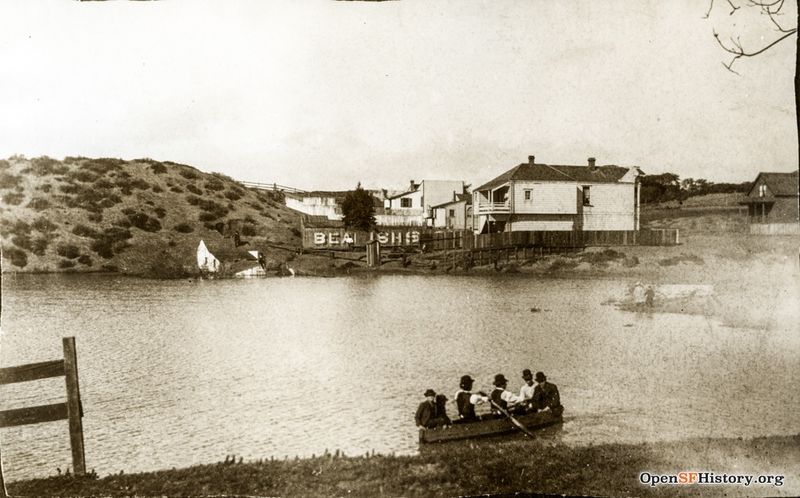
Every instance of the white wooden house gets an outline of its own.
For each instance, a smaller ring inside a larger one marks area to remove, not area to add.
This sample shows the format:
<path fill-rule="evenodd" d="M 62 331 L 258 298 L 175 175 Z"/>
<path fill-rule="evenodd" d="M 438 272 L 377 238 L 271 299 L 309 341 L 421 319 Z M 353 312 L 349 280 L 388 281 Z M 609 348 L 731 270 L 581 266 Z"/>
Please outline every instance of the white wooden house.
<path fill-rule="evenodd" d="M 412 180 L 407 191 L 391 196 L 386 196 L 384 203 L 385 214 L 405 217 L 410 219 L 415 218 L 416 222 L 407 224 L 426 225 L 433 217 L 432 207 L 453 200 L 455 194 L 462 194 L 464 190 L 464 182 L 449 180 L 424 180 L 418 184 Z"/>
<path fill-rule="evenodd" d="M 458 230 L 472 229 L 472 223 L 471 196 L 468 194 L 454 194 L 453 200 L 432 207 L 432 228 L 444 228 Z"/>
<path fill-rule="evenodd" d="M 529 161 L 516 166 L 483 185 L 473 190 L 473 229 L 478 233 L 492 233 L 505 231 L 564 230 L 639 230 L 639 202 L 640 192 L 639 177 L 644 174 L 636 167 L 622 167 L 613 165 L 595 166 L 595 158 L 589 158 L 587 166 L 563 165 L 549 165 L 535 162 L 534 156 L 529 156 Z"/>

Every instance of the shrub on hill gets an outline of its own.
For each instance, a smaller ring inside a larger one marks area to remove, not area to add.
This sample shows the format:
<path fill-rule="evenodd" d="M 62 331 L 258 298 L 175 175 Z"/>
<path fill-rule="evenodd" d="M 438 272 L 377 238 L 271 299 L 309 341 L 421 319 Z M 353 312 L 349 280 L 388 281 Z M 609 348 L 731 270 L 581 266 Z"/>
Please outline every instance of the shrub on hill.
<path fill-rule="evenodd" d="M 242 227 L 241 231 L 241 235 L 246 236 L 255 236 L 257 233 L 256 226 L 253 224 L 244 224 Z"/>
<path fill-rule="evenodd" d="M 149 166 L 153 173 L 158 174 L 163 174 L 167 172 L 167 168 L 163 164 L 156 162 L 152 162 Z"/>
<path fill-rule="evenodd" d="M 154 210 L 155 213 L 158 218 L 163 219 L 166 214 L 166 210 L 162 207 L 156 207 Z"/>
<path fill-rule="evenodd" d="M 194 185 L 190 183 L 185 186 L 186 190 L 196 195 L 203 195 L 203 191 L 198 188 Z"/>
<path fill-rule="evenodd" d="M 2 172 L 0 175 L 0 189 L 14 189 L 20 186 L 22 179 L 21 175 L 14 175 L 7 172 Z"/>
<path fill-rule="evenodd" d="M 19 233 L 21 234 L 16 234 L 11 237 L 11 242 L 16 246 L 20 248 L 24 249 L 31 252 L 33 247 L 32 243 L 32 239 L 30 235 L 26 233 Z"/>
<path fill-rule="evenodd" d="M 73 228 L 72 233 L 79 236 L 83 237 L 92 238 L 97 238 L 101 235 L 95 230 L 82 224 L 78 224 Z"/>
<path fill-rule="evenodd" d="M 27 267 L 28 260 L 26 252 L 20 249 L 13 247 L 9 248 L 3 250 L 3 256 L 9 260 L 13 265 L 23 269 L 26 265 Z"/>
<path fill-rule="evenodd" d="M 65 203 L 68 207 L 81 208 L 87 211 L 98 213 L 103 211 L 104 209 L 112 207 L 118 204 L 122 201 L 121 197 L 117 194 L 109 190 L 99 189 L 91 186 L 65 185 L 60 188 L 61 190 L 73 196 L 65 199 Z"/>
<path fill-rule="evenodd" d="M 205 186 L 205 190 L 212 192 L 217 192 L 221 191 L 225 189 L 225 186 L 219 179 L 213 178 L 206 181 Z"/>
<path fill-rule="evenodd" d="M 108 259 L 113 257 L 115 251 L 119 252 L 130 245 L 125 242 L 133 236 L 128 229 L 119 227 L 111 227 L 96 235 L 90 247 L 95 252 L 102 257 Z"/>
<path fill-rule="evenodd" d="M 198 178 L 198 174 L 194 171 L 195 170 L 182 168 L 179 172 L 180 176 L 181 176 L 186 179 L 192 180 Z"/>
<path fill-rule="evenodd" d="M 174 227 L 174 230 L 181 233 L 190 233 L 194 230 L 192 226 L 187 223 L 180 223 Z"/>
<path fill-rule="evenodd" d="M 45 254 L 50 241 L 50 239 L 46 237 L 37 237 L 32 240 L 32 246 L 31 250 L 34 254 L 38 256 L 42 256 Z"/>
<path fill-rule="evenodd" d="M 153 218 L 142 212 L 136 212 L 128 215 L 128 219 L 133 226 L 147 232 L 156 232 L 161 230 L 161 223 L 155 218 Z"/>
<path fill-rule="evenodd" d="M 45 156 L 35 158 L 30 161 L 30 165 L 22 170 L 21 173 L 31 173 L 37 176 L 58 175 L 66 174 L 69 170 L 69 167 L 52 158 Z"/>
<path fill-rule="evenodd" d="M 169 190 L 175 193 L 182 193 L 183 191 L 184 190 L 177 186 L 171 186 Z"/>
<path fill-rule="evenodd" d="M 62 269 L 66 269 L 73 268 L 76 264 L 74 261 L 65 259 L 59 260 L 58 267 Z"/>
<path fill-rule="evenodd" d="M 146 181 L 142 179 L 138 178 L 123 177 L 119 176 L 115 181 L 115 185 L 120 188 L 121 192 L 125 195 L 131 195 L 132 191 L 136 189 L 143 190 L 147 190 L 151 188 L 150 184 Z"/>
<path fill-rule="evenodd" d="M 28 208 L 37 211 L 42 211 L 50 207 L 50 202 L 45 198 L 41 198 L 37 197 L 32 199 L 27 205 Z"/>
<path fill-rule="evenodd" d="M 6 193 L 2 198 L 3 203 L 11 205 L 17 205 L 21 204 L 24 199 L 24 195 L 20 193 L 15 192 Z"/>
<path fill-rule="evenodd" d="M 116 158 L 99 158 L 97 159 L 91 159 L 84 162 L 81 167 L 84 169 L 88 170 L 100 175 L 104 175 L 117 170 L 121 166 L 125 164 L 124 160 Z"/>
<path fill-rule="evenodd" d="M 92 264 L 92 260 L 90 256 L 86 255 L 82 255 L 78 258 L 78 262 L 85 265 L 89 266 Z"/>
<path fill-rule="evenodd" d="M 80 250 L 77 246 L 70 244 L 59 244 L 56 249 L 57 254 L 68 259 L 76 259 L 81 255 Z"/>
<path fill-rule="evenodd" d="M 232 201 L 236 201 L 242 198 L 242 192 L 237 189 L 233 190 L 234 189 L 230 190 L 229 190 L 224 193 L 224 197 Z"/>
<path fill-rule="evenodd" d="M 100 176 L 94 172 L 82 169 L 77 169 L 79 170 L 71 171 L 64 176 L 67 181 L 76 181 L 84 183 L 93 183 L 98 180 Z"/>
<path fill-rule="evenodd" d="M 223 217 L 227 215 L 230 210 L 225 206 L 210 200 L 200 198 L 198 201 L 198 205 L 203 212 L 208 215 L 214 217 L 211 219 L 218 219 Z"/>
<path fill-rule="evenodd" d="M 48 218 L 41 216 L 34 221 L 31 225 L 32 228 L 46 234 L 50 233 L 58 229 L 58 225 L 52 222 Z"/>

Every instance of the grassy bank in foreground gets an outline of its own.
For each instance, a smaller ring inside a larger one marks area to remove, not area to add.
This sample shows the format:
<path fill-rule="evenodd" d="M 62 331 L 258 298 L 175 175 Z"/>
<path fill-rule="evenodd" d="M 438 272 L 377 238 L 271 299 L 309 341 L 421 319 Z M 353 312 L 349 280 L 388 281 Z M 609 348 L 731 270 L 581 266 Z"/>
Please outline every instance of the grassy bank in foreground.
<path fill-rule="evenodd" d="M 517 492 L 558 493 L 573 495 L 638 496 L 688 496 L 697 494 L 720 496 L 797 496 L 800 492 L 800 435 L 747 440 L 729 439 L 707 439 L 636 445 L 615 444 L 584 447 L 571 447 L 542 438 L 535 440 L 516 439 L 445 445 L 427 449 L 417 456 L 323 457 L 293 460 L 204 465 L 182 469 L 127 475 L 115 475 L 97 479 L 79 479 L 63 476 L 9 483 L 8 490 L 12 495 L 37 496 L 219 495 L 298 496 L 450 496 Z M 718 474 L 784 475 L 782 486 L 755 484 L 749 487 L 732 485 L 686 485 L 649 487 L 639 482 L 639 473 L 668 474 L 697 470 L 709 471 Z"/>

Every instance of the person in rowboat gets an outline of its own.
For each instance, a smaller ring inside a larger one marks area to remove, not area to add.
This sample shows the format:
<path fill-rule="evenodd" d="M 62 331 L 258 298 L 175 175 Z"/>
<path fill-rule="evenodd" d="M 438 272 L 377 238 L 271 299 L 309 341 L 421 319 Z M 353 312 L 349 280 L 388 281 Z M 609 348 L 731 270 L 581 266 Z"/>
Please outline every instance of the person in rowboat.
<path fill-rule="evenodd" d="M 433 389 L 427 389 L 424 394 L 426 399 L 419 405 L 415 415 L 415 421 L 417 426 L 423 428 L 433 428 L 447 424 L 446 420 L 439 415 L 435 401 L 436 393 Z"/>
<path fill-rule="evenodd" d="M 530 408 L 532 405 L 532 400 L 535 388 L 535 385 L 533 380 L 533 376 L 530 369 L 524 369 L 522 372 L 522 377 L 525 383 L 521 386 L 519 397 L 522 398 L 524 404 L 526 409 Z"/>
<path fill-rule="evenodd" d="M 547 382 L 547 378 L 543 372 L 537 372 L 535 378 L 537 385 L 535 388 L 532 401 L 535 408 L 541 411 L 551 410 L 556 415 L 560 415 L 563 411 L 563 407 L 560 402 L 560 396 L 556 385 Z"/>
<path fill-rule="evenodd" d="M 466 423 L 480 420 L 475 411 L 475 405 L 486 403 L 489 399 L 484 392 L 471 393 L 474 381 L 468 374 L 461 377 L 459 386 L 460 388 L 456 393 L 455 398 L 458 410 L 459 418 L 455 423 Z"/>
<path fill-rule="evenodd" d="M 499 406 L 505 410 L 512 412 L 518 411 L 521 407 L 522 398 L 511 392 L 506 390 L 508 382 L 507 381 L 503 374 L 496 374 L 494 381 L 495 388 L 491 393 L 490 397 L 493 404 Z M 503 416 L 502 415 L 493 405 L 493 413 Z"/>

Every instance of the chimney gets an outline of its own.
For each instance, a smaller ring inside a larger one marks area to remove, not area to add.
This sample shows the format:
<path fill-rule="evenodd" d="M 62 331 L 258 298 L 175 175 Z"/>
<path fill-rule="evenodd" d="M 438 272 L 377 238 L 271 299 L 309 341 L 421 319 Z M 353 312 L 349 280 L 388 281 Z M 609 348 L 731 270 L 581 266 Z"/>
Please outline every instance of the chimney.
<path fill-rule="evenodd" d="M 534 165 L 535 161 L 535 156 L 533 155 L 529 155 L 528 158 L 528 162 L 530 166 Z"/>
<path fill-rule="evenodd" d="M 410 182 L 410 190 L 414 191 L 416 187 L 413 179 L 411 179 Z"/>
<path fill-rule="evenodd" d="M 594 157 L 589 157 L 588 160 L 588 165 L 590 169 L 594 169 L 596 160 Z"/>

